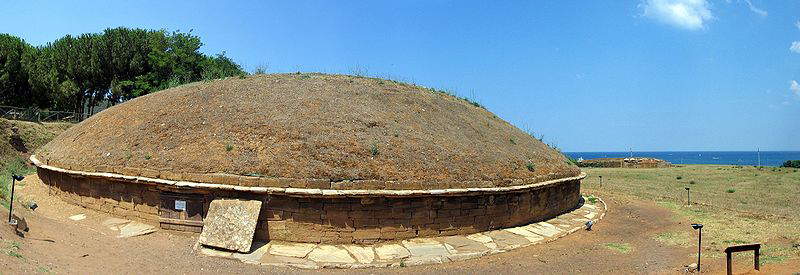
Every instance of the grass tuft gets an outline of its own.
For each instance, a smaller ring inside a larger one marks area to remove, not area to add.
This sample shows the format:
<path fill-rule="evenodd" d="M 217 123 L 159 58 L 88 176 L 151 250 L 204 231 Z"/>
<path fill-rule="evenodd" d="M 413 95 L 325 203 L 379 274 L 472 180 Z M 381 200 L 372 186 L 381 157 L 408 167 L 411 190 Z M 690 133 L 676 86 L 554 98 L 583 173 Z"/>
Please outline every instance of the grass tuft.
<path fill-rule="evenodd" d="M 370 148 L 370 153 L 373 157 L 378 155 L 379 154 L 379 150 L 378 149 L 377 144 L 373 143 Z"/>
<path fill-rule="evenodd" d="M 632 251 L 632 248 L 630 244 L 626 243 L 608 243 L 604 244 L 604 246 L 609 249 L 621 253 L 626 254 Z"/>

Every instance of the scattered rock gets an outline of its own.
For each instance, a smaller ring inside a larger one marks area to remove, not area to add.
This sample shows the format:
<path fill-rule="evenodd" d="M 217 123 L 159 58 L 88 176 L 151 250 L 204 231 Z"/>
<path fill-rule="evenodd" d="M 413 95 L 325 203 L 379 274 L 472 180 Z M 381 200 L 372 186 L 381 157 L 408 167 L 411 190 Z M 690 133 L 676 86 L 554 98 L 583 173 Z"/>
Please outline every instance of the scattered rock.
<path fill-rule="evenodd" d="M 79 214 L 75 215 L 68 217 L 69 219 L 74 221 L 78 221 L 82 220 L 86 218 L 86 215 L 84 214 Z"/>

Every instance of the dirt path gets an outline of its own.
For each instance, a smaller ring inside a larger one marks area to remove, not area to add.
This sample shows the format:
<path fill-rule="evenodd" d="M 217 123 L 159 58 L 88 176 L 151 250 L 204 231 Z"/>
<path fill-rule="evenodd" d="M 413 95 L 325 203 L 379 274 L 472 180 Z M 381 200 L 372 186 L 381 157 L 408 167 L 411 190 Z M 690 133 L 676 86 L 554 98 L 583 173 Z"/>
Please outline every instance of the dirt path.
<path fill-rule="evenodd" d="M 534 246 L 472 260 L 442 264 L 401 268 L 356 270 L 304 270 L 251 265 L 235 261 L 203 256 L 192 250 L 196 236 L 162 232 L 126 239 L 115 238 L 115 233 L 100 223 L 108 216 L 96 212 L 71 205 L 47 197 L 45 189 L 34 182 L 29 182 L 20 190 L 29 198 L 34 198 L 41 207 L 34 212 L 18 211 L 26 217 L 31 230 L 25 238 L 18 237 L 5 224 L 0 231 L 0 270 L 11 274 L 47 272 L 75 274 L 118 273 L 150 274 L 155 273 L 223 273 L 230 274 L 279 273 L 315 273 L 319 272 L 373 274 L 393 273 L 476 274 L 492 273 L 567 274 L 585 273 L 600 274 L 682 273 L 684 265 L 693 262 L 693 249 L 670 247 L 654 240 L 653 235 L 687 225 L 685 221 L 675 222 L 670 211 L 650 203 L 612 196 L 604 197 L 609 205 L 609 213 L 591 232 L 579 232 L 547 244 Z M 724 263 L 716 260 L 703 267 L 710 272 L 724 272 Z M 626 253 L 608 248 L 607 244 L 627 245 L 631 249 Z M 768 270 L 791 274 L 791 267 L 772 265 Z M 84 221 L 70 221 L 67 217 L 82 213 L 88 215 Z M 747 270 L 747 262 L 736 266 L 743 271 Z M 22 258 L 9 255 L 8 251 L 13 251 Z M 0 215 L 5 219 L 7 214 Z"/>

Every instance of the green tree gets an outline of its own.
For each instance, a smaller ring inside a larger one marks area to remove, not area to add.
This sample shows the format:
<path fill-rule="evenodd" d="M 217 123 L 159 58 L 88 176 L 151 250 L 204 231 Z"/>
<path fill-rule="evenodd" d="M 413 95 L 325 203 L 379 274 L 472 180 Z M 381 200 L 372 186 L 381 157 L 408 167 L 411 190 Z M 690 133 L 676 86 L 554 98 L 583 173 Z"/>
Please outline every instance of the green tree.
<path fill-rule="evenodd" d="M 40 104 L 39 100 L 42 100 L 39 96 L 32 93 L 28 81 L 28 72 L 24 66 L 23 57 L 30 54 L 35 49 L 21 39 L 7 34 L 0 34 L 0 104 L 6 105 L 25 106 L 36 106 Z"/>

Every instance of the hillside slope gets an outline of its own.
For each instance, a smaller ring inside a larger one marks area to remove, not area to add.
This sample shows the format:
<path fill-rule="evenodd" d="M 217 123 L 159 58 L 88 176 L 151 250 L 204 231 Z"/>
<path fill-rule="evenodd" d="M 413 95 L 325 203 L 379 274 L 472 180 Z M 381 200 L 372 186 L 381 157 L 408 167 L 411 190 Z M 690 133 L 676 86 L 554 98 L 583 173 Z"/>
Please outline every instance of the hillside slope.
<path fill-rule="evenodd" d="M 71 126 L 73 125 L 69 123 L 37 123 L 24 121 L 10 120 L 0 118 L 0 163 L 19 157 L 26 159 L 34 151 L 48 142 Z"/>

